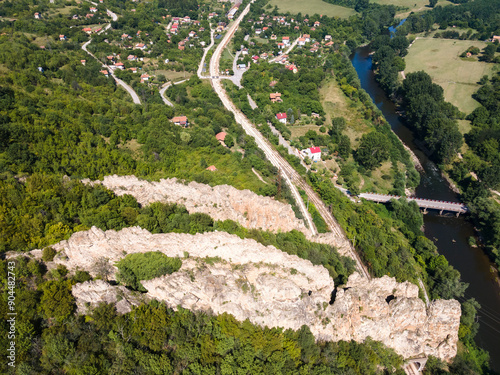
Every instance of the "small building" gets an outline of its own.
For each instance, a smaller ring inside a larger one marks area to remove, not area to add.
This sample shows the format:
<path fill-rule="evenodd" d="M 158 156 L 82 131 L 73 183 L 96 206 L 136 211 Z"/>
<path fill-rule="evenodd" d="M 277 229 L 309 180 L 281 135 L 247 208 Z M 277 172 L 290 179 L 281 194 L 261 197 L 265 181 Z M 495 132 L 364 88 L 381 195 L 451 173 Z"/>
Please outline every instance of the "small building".
<path fill-rule="evenodd" d="M 177 116 L 173 118 L 172 117 L 171 122 L 172 122 L 176 125 L 183 126 L 183 127 L 187 127 L 189 124 L 186 116 Z"/>
<path fill-rule="evenodd" d="M 282 102 L 281 95 L 281 93 L 277 92 L 275 93 L 270 93 L 270 99 L 272 103 L 281 102 Z"/>
<path fill-rule="evenodd" d="M 305 158 L 306 156 L 308 157 L 314 162 L 322 161 L 321 160 L 321 151 L 320 147 L 312 147 L 301 151 L 302 154 Z"/>
<path fill-rule="evenodd" d="M 303 37 L 304 38 L 306 43 L 309 43 L 311 41 L 310 36 L 309 34 L 304 34 Z"/>
<path fill-rule="evenodd" d="M 146 45 L 143 43 L 137 43 L 135 46 L 136 49 L 144 50 L 146 49 Z"/>
<path fill-rule="evenodd" d="M 215 171 L 217 171 L 217 168 L 213 165 L 212 165 L 208 167 L 207 166 L 206 170 L 214 172 Z"/>
<path fill-rule="evenodd" d="M 278 82 L 274 80 L 272 81 L 271 81 L 269 85 L 270 87 L 274 87 Z"/>
<path fill-rule="evenodd" d="M 81 63 L 84 67 L 86 64 L 86 60 L 80 60 Z"/>
<path fill-rule="evenodd" d="M 190 36 L 188 37 L 192 37 L 191 38 L 196 36 L 196 32 L 194 31 L 190 31 L 188 35 Z"/>
<path fill-rule="evenodd" d="M 83 27 L 83 32 L 88 33 L 86 34 L 90 34 L 92 33 L 92 29 L 89 27 L 85 27 L 84 29 Z"/>
<path fill-rule="evenodd" d="M 137 68 L 136 67 L 132 67 L 128 69 L 131 70 L 132 73 L 137 73 Z"/>
<path fill-rule="evenodd" d="M 258 28 L 260 29 L 256 29 L 255 32 L 256 35 L 260 35 L 262 33 L 262 29 Z"/>
<path fill-rule="evenodd" d="M 277 40 L 277 36 L 274 34 L 272 34 L 270 38 L 272 40 Z"/>
<path fill-rule="evenodd" d="M 286 124 L 287 122 L 287 114 L 285 113 L 277 113 L 276 115 L 276 119 L 281 123 Z"/>
<path fill-rule="evenodd" d="M 284 36 L 283 38 L 282 36 L 282 43 L 285 45 L 289 45 L 290 43 L 290 38 L 288 36 Z"/>
<path fill-rule="evenodd" d="M 248 48 L 244 48 L 241 50 L 241 54 L 244 55 L 248 55 L 249 52 Z"/>
<path fill-rule="evenodd" d="M 97 12 L 97 8 L 95 7 L 90 7 L 90 12 L 95 13 Z"/>
<path fill-rule="evenodd" d="M 315 21 L 314 23 L 314 27 L 319 27 L 320 26 L 320 22 L 319 21 Z"/>
<path fill-rule="evenodd" d="M 224 142 L 225 138 L 227 135 L 228 134 L 222 131 L 220 132 L 215 136 L 218 141 L 220 142 Z"/>
<path fill-rule="evenodd" d="M 245 69 L 246 67 L 247 66 L 243 63 L 239 63 L 241 64 L 238 64 L 238 68 L 241 69 Z"/>
<path fill-rule="evenodd" d="M 284 49 L 285 46 L 284 43 L 277 43 L 278 49 Z"/>
<path fill-rule="evenodd" d="M 108 70 L 102 70 L 99 72 L 103 74 L 107 77 L 109 76 L 109 74 Z"/>
<path fill-rule="evenodd" d="M 135 61 L 137 60 L 137 56 L 133 55 L 128 55 L 127 60 L 130 61 Z"/>
<path fill-rule="evenodd" d="M 121 39 L 123 40 L 128 38 L 129 36 L 129 35 L 124 33 L 124 34 L 121 35 Z"/>
<path fill-rule="evenodd" d="M 35 14 L 34 12 L 34 18 L 37 19 L 41 19 L 40 13 L 36 12 Z"/>
<path fill-rule="evenodd" d="M 298 41 L 298 45 L 300 46 L 304 46 L 306 42 L 305 38 L 299 38 Z"/>
<path fill-rule="evenodd" d="M 66 36 L 62 34 L 59 35 L 59 40 L 61 41 L 65 41 L 66 40 Z"/>
<path fill-rule="evenodd" d="M 259 56 L 255 55 L 253 57 L 252 55 L 252 59 L 254 63 L 257 63 L 259 59 Z"/>
<path fill-rule="evenodd" d="M 326 35 L 324 38 L 325 41 L 328 41 L 332 40 L 332 36 L 330 35 Z"/>
<path fill-rule="evenodd" d="M 494 35 L 492 38 L 492 42 L 498 41 L 499 43 L 500 41 L 500 36 L 498 36 Z"/>
<path fill-rule="evenodd" d="M 122 70 L 124 69 L 124 64 L 121 62 L 116 63 L 115 66 L 114 64 L 115 68 Z"/>
<path fill-rule="evenodd" d="M 142 74 L 140 78 L 141 78 L 141 82 L 144 82 L 149 80 L 150 76 L 147 74 Z"/>

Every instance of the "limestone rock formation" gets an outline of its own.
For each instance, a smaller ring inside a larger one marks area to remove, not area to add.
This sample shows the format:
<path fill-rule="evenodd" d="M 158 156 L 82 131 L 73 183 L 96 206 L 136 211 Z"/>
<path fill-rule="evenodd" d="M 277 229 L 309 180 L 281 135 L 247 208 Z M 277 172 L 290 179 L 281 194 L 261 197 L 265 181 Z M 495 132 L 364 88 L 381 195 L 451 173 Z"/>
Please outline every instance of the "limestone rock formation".
<path fill-rule="evenodd" d="M 114 175 L 104 177 L 103 181 L 90 182 L 88 179 L 83 181 L 87 183 L 99 183 L 119 195 L 129 194 L 135 197 L 139 203 L 145 205 L 155 202 L 165 202 L 183 204 L 190 213 L 203 213 L 207 214 L 216 220 L 224 220 L 229 219 L 237 222 L 247 228 L 261 229 L 275 232 L 279 231 L 286 232 L 295 229 L 303 232 L 307 235 L 309 231 L 302 220 L 296 218 L 291 206 L 274 200 L 273 198 L 260 196 L 248 190 L 240 190 L 228 185 L 219 185 L 212 187 L 208 185 L 195 182 L 185 184 L 174 178 L 170 179 L 162 179 L 158 182 L 150 182 L 141 180 L 134 176 L 120 176 Z"/>
<path fill-rule="evenodd" d="M 118 232 L 101 230 L 94 227 L 88 231 L 76 233 L 69 239 L 53 246 L 59 253 L 53 260 L 72 269 L 79 267 L 93 273 L 95 260 L 105 256 L 113 264 L 127 254 L 139 252 L 160 251 L 169 256 L 182 258 L 182 268 L 173 274 L 140 282 L 148 291 L 146 296 L 164 301 L 173 308 L 180 306 L 188 309 L 230 313 L 240 320 L 248 319 L 257 325 L 297 329 L 306 324 L 319 340 L 351 340 L 362 341 L 368 337 L 382 342 L 406 358 L 427 354 L 448 360 L 455 356 L 461 310 L 458 301 L 435 300 L 427 307 L 418 297 L 418 287 L 408 282 L 400 283 L 389 277 L 367 280 L 356 273 L 350 276 L 347 284 L 336 288 L 326 269 L 311 262 L 282 252 L 272 246 L 263 246 L 255 241 L 220 232 L 191 235 L 187 234 L 152 234 L 138 227 L 124 229 Z M 116 300 L 116 287 L 107 287 L 100 281 L 73 287 L 79 304 Z"/>
<path fill-rule="evenodd" d="M 144 296 L 138 295 L 134 295 L 128 289 L 123 286 L 113 286 L 102 280 L 95 280 L 74 285 L 72 289 L 72 293 L 76 300 L 77 307 L 77 311 L 79 314 L 83 314 L 87 313 L 87 304 L 93 307 L 97 306 L 100 303 L 115 303 L 116 308 L 119 313 L 123 314 L 131 311 L 133 305 L 136 306 L 148 299 Z"/>

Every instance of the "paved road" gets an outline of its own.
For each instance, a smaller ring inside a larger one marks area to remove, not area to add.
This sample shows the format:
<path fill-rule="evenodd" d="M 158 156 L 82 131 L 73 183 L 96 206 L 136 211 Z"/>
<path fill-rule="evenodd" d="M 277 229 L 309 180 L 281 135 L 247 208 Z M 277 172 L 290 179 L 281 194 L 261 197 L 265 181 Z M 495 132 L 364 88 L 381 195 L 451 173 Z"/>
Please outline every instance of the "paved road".
<path fill-rule="evenodd" d="M 211 44 L 204 49 L 204 53 L 200 62 L 197 72 L 198 77 L 201 79 L 205 78 L 209 78 L 202 75 L 205 59 L 208 52 L 214 44 L 215 42 L 214 37 L 215 29 L 211 29 Z"/>
<path fill-rule="evenodd" d="M 174 107 L 174 104 L 165 96 L 165 92 L 172 84 L 172 82 L 171 81 L 167 83 L 159 90 L 160 96 L 161 96 L 164 103 L 169 106 Z M 188 80 L 184 80 L 180 81 L 173 83 L 175 85 L 176 85 L 184 82 Z"/>
<path fill-rule="evenodd" d="M 297 44 L 299 39 L 298 37 L 289 47 L 287 47 L 281 55 L 275 57 L 268 62 L 272 63 L 275 62 L 275 61 L 283 55 L 284 55 L 288 54 Z"/>
<path fill-rule="evenodd" d="M 111 69 L 106 65 L 102 63 L 102 67 L 108 70 L 111 75 L 117 83 L 117 84 L 123 88 L 131 95 L 132 99 L 135 104 L 141 104 L 140 98 L 131 86 L 130 86 L 122 80 L 117 77 L 114 73 L 112 69 Z M 82 45 L 82 49 L 88 54 L 95 59 L 100 62 L 101 61 L 95 57 L 89 50 L 88 52 L 87 46 L 91 43 L 92 39 L 91 39 Z M 118 19 L 117 15 L 108 9 L 107 12 L 114 22 Z M 102 33 L 110 28 L 112 24 L 107 24 L 98 34 Z M 97 6 L 97 3 L 91 2 L 93 4 Z"/>
<path fill-rule="evenodd" d="M 357 267 L 360 273 L 367 278 L 371 278 L 356 252 L 345 235 L 342 229 L 328 209 L 316 193 L 277 151 L 276 152 L 272 146 L 243 114 L 243 113 L 236 108 L 227 95 L 221 84 L 221 80 L 213 77 L 219 76 L 219 61 L 223 50 L 233 36 L 236 29 L 244 16 L 248 13 L 250 5 L 254 0 L 245 8 L 245 9 L 233 24 L 229 28 L 223 40 L 218 46 L 210 62 L 210 68 L 211 82 L 216 92 L 219 96 L 224 106 L 233 113 L 237 122 L 241 124 L 246 133 L 253 137 L 258 145 L 264 152 L 269 161 L 275 166 L 280 169 L 285 180 L 290 187 L 293 195 L 301 210 L 304 215 L 313 235 L 317 235 L 317 231 L 308 212 L 298 192 L 297 186 L 305 191 L 309 199 L 316 207 L 332 232 L 335 236 L 337 244 L 337 248 L 348 253 L 357 263 Z"/>

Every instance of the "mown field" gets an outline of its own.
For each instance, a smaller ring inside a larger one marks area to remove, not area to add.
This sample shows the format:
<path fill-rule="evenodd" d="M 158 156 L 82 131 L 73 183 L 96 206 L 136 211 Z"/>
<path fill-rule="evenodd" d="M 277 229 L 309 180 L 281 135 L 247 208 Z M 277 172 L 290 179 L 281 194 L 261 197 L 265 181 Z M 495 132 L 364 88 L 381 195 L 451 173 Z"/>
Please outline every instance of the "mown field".
<path fill-rule="evenodd" d="M 423 70 L 431 76 L 434 82 L 444 88 L 445 100 L 450 102 L 467 114 L 480 105 L 472 98 L 472 94 L 480 87 L 478 82 L 483 75 L 487 75 L 491 76 L 494 69 L 494 64 L 478 61 L 476 58 L 472 59 L 462 59 L 458 56 L 470 46 L 475 46 L 482 49 L 486 46 L 486 42 L 463 40 L 418 38 L 409 49 L 409 54 L 405 57 L 406 63 L 405 74 L 412 72 Z"/>
<path fill-rule="evenodd" d="M 316 13 L 332 17 L 347 18 L 357 13 L 352 9 L 327 3 L 322 0 L 310 0 L 306 1 L 300 0 L 271 0 L 269 3 L 272 7 L 277 6 L 281 12 L 289 12 L 293 14 L 296 14 L 300 12 L 304 15 L 307 14 L 312 15 Z"/>
<path fill-rule="evenodd" d="M 404 17 L 408 16 L 410 12 L 417 12 L 432 9 L 428 6 L 430 1 L 426 0 L 371 0 L 371 2 L 376 3 L 383 5 L 393 5 L 399 7 L 404 7 L 409 9 L 397 13 L 397 16 L 404 18 Z M 445 6 L 453 3 L 446 0 L 438 0 L 438 5 Z"/>

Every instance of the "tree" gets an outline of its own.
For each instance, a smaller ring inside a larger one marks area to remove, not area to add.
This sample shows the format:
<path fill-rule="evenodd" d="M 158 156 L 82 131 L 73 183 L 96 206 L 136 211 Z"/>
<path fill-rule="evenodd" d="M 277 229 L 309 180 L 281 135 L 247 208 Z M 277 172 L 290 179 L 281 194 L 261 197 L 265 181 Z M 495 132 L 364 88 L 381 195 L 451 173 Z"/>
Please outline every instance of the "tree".
<path fill-rule="evenodd" d="M 384 134 L 374 131 L 362 136 L 360 144 L 355 154 L 356 161 L 367 169 L 370 170 L 374 169 L 380 165 L 384 161 L 388 159 L 391 147 L 391 143 Z"/>
<path fill-rule="evenodd" d="M 71 282 L 68 280 L 63 280 L 59 281 L 47 281 L 42 287 L 43 294 L 41 298 L 40 306 L 45 315 L 48 319 L 53 318 L 58 321 L 62 321 L 68 318 L 75 310 L 75 301 L 73 296 L 71 293 Z"/>
<path fill-rule="evenodd" d="M 109 276 L 113 274 L 113 268 L 109 262 L 109 259 L 104 257 L 99 257 L 94 263 L 92 268 L 94 273 L 99 277 L 107 281 L 109 277 Z"/>
<path fill-rule="evenodd" d="M 434 8 L 438 1 L 439 0 L 429 0 L 429 6 L 432 8 Z"/>

